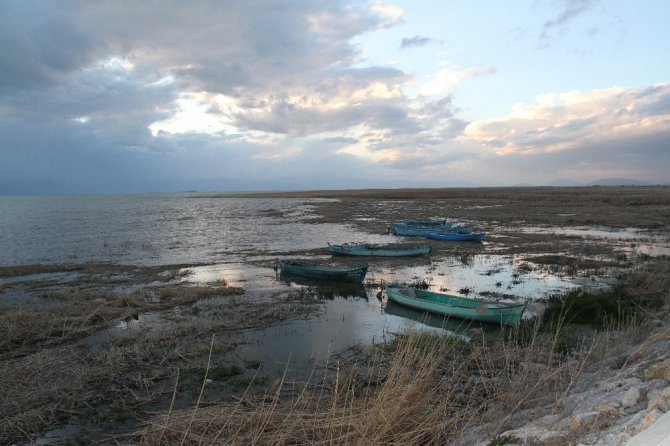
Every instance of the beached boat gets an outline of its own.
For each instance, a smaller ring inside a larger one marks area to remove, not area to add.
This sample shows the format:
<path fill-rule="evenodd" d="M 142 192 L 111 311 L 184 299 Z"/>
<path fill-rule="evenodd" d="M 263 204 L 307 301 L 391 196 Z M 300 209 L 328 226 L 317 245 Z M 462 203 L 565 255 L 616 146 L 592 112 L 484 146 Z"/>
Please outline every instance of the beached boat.
<path fill-rule="evenodd" d="M 480 241 L 484 240 L 485 236 L 485 232 L 471 233 L 464 233 L 434 232 L 425 232 L 424 235 L 425 238 L 434 240 L 457 241 Z"/>
<path fill-rule="evenodd" d="M 391 225 L 391 232 L 394 234 L 404 236 L 418 236 L 423 237 L 426 232 L 464 233 L 470 233 L 474 230 L 473 225 L 457 225 L 455 226 L 448 223 L 444 225 L 425 226 L 412 224 L 400 223 L 395 223 Z"/>
<path fill-rule="evenodd" d="M 295 260 L 281 259 L 278 265 L 282 273 L 295 275 L 319 279 L 360 283 L 364 280 L 368 267 L 367 265 L 352 266 L 333 266 L 301 262 Z"/>
<path fill-rule="evenodd" d="M 331 254 L 336 255 L 365 256 L 393 257 L 410 256 L 418 256 L 428 254 L 432 251 L 431 246 L 411 246 L 405 247 L 379 246 L 364 244 L 346 244 L 338 245 L 328 243 L 328 248 Z"/>
<path fill-rule="evenodd" d="M 407 225 L 430 226 L 443 226 L 447 225 L 446 219 L 441 219 L 439 220 L 407 220 L 403 223 Z"/>
<path fill-rule="evenodd" d="M 506 325 L 514 325 L 520 320 L 527 304 L 511 304 L 466 298 L 409 287 L 397 285 L 386 285 L 385 290 L 388 297 L 391 301 L 420 310 L 452 317 Z"/>
<path fill-rule="evenodd" d="M 392 233 L 396 235 L 405 236 L 418 236 L 422 237 L 426 231 L 451 231 L 451 225 L 437 226 L 429 226 L 415 225 L 403 223 L 393 223 L 390 228 Z"/>

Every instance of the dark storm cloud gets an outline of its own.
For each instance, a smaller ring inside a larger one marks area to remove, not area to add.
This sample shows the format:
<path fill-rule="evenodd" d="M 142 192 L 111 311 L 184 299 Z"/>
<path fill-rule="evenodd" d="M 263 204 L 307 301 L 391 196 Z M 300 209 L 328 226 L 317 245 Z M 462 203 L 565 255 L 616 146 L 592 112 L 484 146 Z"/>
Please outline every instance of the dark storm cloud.
<path fill-rule="evenodd" d="M 280 3 L 262 0 L 245 2 L 98 2 L 80 1 L 26 2 L 9 0 L 0 4 L 0 171 L 5 189 L 33 191 L 32 185 L 62 184 L 65 191 L 90 183 L 92 188 L 126 191 L 143 183 L 156 185 L 159 178 L 234 175 L 253 171 L 261 161 L 252 159 L 267 148 L 241 141 L 239 134 L 194 135 L 190 138 L 164 133 L 153 136 L 148 127 L 179 112 L 176 100 L 182 92 L 206 92 L 210 97 L 221 93 L 239 101 L 237 122 L 249 130 L 304 135 L 329 129 L 336 131 L 363 121 L 379 126 L 405 126 L 407 112 L 398 97 L 389 101 L 365 98 L 359 104 L 328 112 L 322 108 L 296 107 L 291 101 L 298 97 L 318 97 L 321 105 L 380 83 L 391 89 L 406 78 L 404 73 L 394 69 L 370 67 L 353 69 L 351 65 L 358 61 L 359 49 L 349 41 L 359 34 L 394 25 L 399 17 L 380 6 L 351 2 L 299 0 Z M 209 104 L 209 114 L 220 113 L 216 105 Z M 270 110 L 259 116 L 253 115 L 265 106 Z M 315 118 L 331 120 L 325 125 Z"/>
<path fill-rule="evenodd" d="M 92 46 L 88 38 L 77 30 L 67 13 L 53 3 L 44 2 L 38 3 L 8 0 L 0 3 L 0 77 L 0 94 L 7 94 L 18 89 L 25 89 L 58 84 L 70 73 L 91 60 Z"/>

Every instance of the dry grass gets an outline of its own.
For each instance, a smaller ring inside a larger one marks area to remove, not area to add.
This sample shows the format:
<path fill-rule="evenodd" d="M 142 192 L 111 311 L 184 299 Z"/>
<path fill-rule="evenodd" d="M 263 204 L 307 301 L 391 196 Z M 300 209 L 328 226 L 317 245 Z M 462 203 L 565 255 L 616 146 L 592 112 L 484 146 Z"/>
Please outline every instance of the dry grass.
<path fill-rule="evenodd" d="M 20 356 L 45 347 L 62 344 L 95 332 L 137 315 L 142 312 L 153 311 L 191 304 L 199 300 L 215 296 L 242 294 L 243 290 L 232 287 L 218 287 L 165 285 L 156 288 L 124 293 L 72 287 L 63 291 L 49 291 L 41 294 L 41 306 L 13 305 L 0 306 L 0 358 Z"/>
<path fill-rule="evenodd" d="M 573 336 L 574 327 L 564 327 L 560 318 L 554 326 L 542 327 L 538 323 L 521 325 L 502 334 L 497 341 L 488 344 L 484 336 L 469 343 L 448 336 L 417 334 L 399 337 L 395 342 L 378 346 L 371 354 L 361 355 L 351 364 L 331 364 L 332 373 L 321 381 L 315 378 L 295 391 L 282 382 L 264 394 L 253 396 L 246 393 L 235 400 L 211 406 L 172 410 L 149 421 L 145 428 L 131 436 L 131 441 L 147 445 L 180 444 L 275 445 L 294 444 L 327 445 L 360 444 L 416 445 L 469 444 L 473 438 L 493 438 L 525 422 L 530 412 L 535 419 L 561 410 L 562 402 L 586 372 L 611 369 L 621 353 L 649 334 L 653 323 L 636 321 L 621 322 L 602 331 L 588 331 L 577 337 Z M 667 275 L 658 276 L 669 268 L 668 262 L 658 262 L 648 271 L 641 271 L 632 282 L 640 289 L 662 294 L 669 302 Z M 597 424 L 573 435 L 584 435 L 603 426 Z M 563 346 L 567 339 L 571 344 L 568 350 Z"/>
<path fill-rule="evenodd" d="M 90 391 L 85 390 L 85 384 L 92 369 L 86 366 L 79 351 L 73 348 L 47 350 L 22 358 L 5 361 L 2 365 L 0 376 L 0 411 L 2 418 L 0 425 L 0 438 L 3 443 L 16 436 L 16 432 L 22 432 L 29 439 L 29 432 L 42 429 L 52 423 L 53 419 L 60 419 L 80 401 L 92 400 Z M 78 395 L 73 401 L 72 395 Z"/>
<path fill-rule="evenodd" d="M 377 363 L 366 367 L 354 366 L 337 372 L 332 378 L 321 383 L 308 385 L 292 400 L 280 399 L 282 385 L 261 398 L 242 397 L 235 403 L 174 411 L 156 418 L 132 438 L 146 445 L 173 444 L 235 444 L 258 445 L 311 444 L 341 445 L 346 444 L 385 444 L 394 445 L 451 444 L 472 427 L 488 423 L 491 438 L 513 425 L 516 416 L 528 408 L 559 404 L 561 397 L 577 379 L 586 365 L 594 361 L 594 347 L 585 348 L 572 360 L 559 358 L 549 353 L 551 348 L 535 336 L 531 344 L 521 346 L 511 342 L 500 342 L 493 346 L 480 345 L 473 348 L 449 340 L 414 335 L 402 339 L 395 345 L 388 362 L 380 358 Z"/>
<path fill-rule="evenodd" d="M 518 187 L 472 188 L 428 188 L 406 189 L 377 189 L 296 191 L 218 195 L 222 197 L 252 197 L 327 198 L 363 198 L 400 200 L 427 199 L 487 199 L 513 201 L 528 201 L 532 202 L 545 201 L 554 203 L 561 202 L 571 203 L 575 202 L 575 197 L 579 196 L 580 202 L 600 202 L 631 206 L 653 204 L 670 205 L 670 187 L 657 186 L 641 187 L 617 186 L 619 187 Z"/>

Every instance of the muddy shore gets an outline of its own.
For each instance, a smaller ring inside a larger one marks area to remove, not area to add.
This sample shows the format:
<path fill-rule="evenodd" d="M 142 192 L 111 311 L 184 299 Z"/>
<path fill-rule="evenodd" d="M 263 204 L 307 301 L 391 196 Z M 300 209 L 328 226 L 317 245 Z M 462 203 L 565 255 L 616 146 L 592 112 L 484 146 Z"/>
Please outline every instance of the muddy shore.
<path fill-rule="evenodd" d="M 167 411 L 198 407 L 224 407 L 277 388 L 276 379 L 256 375 L 259 365 L 252 361 L 238 366 L 212 366 L 238 343 L 234 334 L 257 327 L 271 326 L 285 320 L 306 318 L 318 313 L 324 296 L 308 287 L 257 296 L 252 288 L 221 282 L 194 285 L 189 279 L 190 264 L 146 267 L 98 263 L 0 266 L 0 411 L 3 415 L 0 443 L 30 444 L 38 440 L 45 444 L 74 442 L 137 443 L 139 430 Z M 391 223 L 409 218 L 443 217 L 472 224 L 488 234 L 487 243 L 432 243 L 434 259 L 472 256 L 489 253 L 518 256 L 532 268 L 576 275 L 622 274 L 650 261 L 668 262 L 670 231 L 670 188 L 656 187 L 586 188 L 545 188 L 328 191 L 253 195 L 257 197 L 329 198 L 314 204 L 316 217 L 311 224 L 344 223 L 368 234 L 384 234 Z M 172 322 L 168 330 L 117 337 L 108 342 L 100 342 L 106 330 L 158 315 Z M 615 241 L 602 235 L 603 231 L 636 231 L 636 238 Z M 325 249 L 286 253 L 298 257 L 327 257 Z M 250 267 L 272 268 L 272 259 L 251 260 Z M 212 316 L 193 324 L 189 315 L 204 313 Z M 282 386 L 280 395 L 289 399 L 294 391 Z M 365 286 L 373 296 L 378 290 L 378 284 L 369 283 Z M 371 352 L 360 351 L 349 362 L 354 363 Z"/>

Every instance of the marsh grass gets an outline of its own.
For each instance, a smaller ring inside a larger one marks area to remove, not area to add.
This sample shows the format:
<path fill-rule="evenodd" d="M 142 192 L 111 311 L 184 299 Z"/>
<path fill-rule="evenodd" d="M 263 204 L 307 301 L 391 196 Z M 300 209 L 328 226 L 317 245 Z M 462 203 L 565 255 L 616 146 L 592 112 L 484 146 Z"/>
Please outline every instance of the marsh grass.
<path fill-rule="evenodd" d="M 511 426 L 515 416 L 527 408 L 559 401 L 563 392 L 576 380 L 589 359 L 593 359 L 593 347 L 581 351 L 585 353 L 576 360 L 552 355 L 550 338 L 547 345 L 536 332 L 533 340 L 526 344 L 501 340 L 492 345 L 468 344 L 455 337 L 414 334 L 397 338 L 393 343 L 381 347 L 369 366 L 355 365 L 343 369 L 335 368 L 334 374 L 319 382 L 309 382 L 291 399 L 281 399 L 283 382 L 259 396 L 241 395 L 236 403 L 226 403 L 204 408 L 183 409 L 155 418 L 132 438 L 143 444 L 333 444 L 395 444 L 399 445 L 432 444 L 451 444 L 470 429 L 483 423 L 489 423 L 491 438 Z"/>
<path fill-rule="evenodd" d="M 98 331 L 121 321 L 135 317 L 142 312 L 159 310 L 190 304 L 209 297 L 241 294 L 243 290 L 236 288 L 221 288 L 167 285 L 152 289 L 147 289 L 126 293 L 120 293 L 108 291 L 84 290 L 73 288 L 63 291 L 48 291 L 41 294 L 42 306 L 4 305 L 0 306 L 0 357 L 19 356 L 44 347 L 62 344 Z"/>
<path fill-rule="evenodd" d="M 508 444 L 512 439 L 501 434 L 527 421 L 530 410 L 535 418 L 561 411 L 563 402 L 585 373 L 625 366 L 628 358 L 622 354 L 646 336 L 654 325 L 639 317 L 603 318 L 604 323 L 596 329 L 587 326 L 577 329 L 565 311 L 545 320 L 530 320 L 503 330 L 498 338 L 492 341 L 482 334 L 468 342 L 451 336 L 420 333 L 398 336 L 391 342 L 376 345 L 372 351 L 362 351 L 357 361 L 347 364 L 332 362 L 323 378 L 313 377 L 297 389 L 282 380 L 263 393 L 252 394 L 247 391 L 229 401 L 207 407 L 185 408 L 154 417 L 130 437 L 131 441 L 147 445 L 174 444 L 243 444 L 248 445 L 320 444 L 329 445 L 360 444 L 418 445 L 433 444 L 469 444 L 486 439 L 493 444 Z M 666 303 L 670 300 L 667 275 L 663 279 L 657 274 L 667 272 L 668 264 L 656 264 L 647 271 L 640 271 L 627 290 L 647 292 Z M 572 441 L 607 422 L 600 423 L 575 433 Z"/>

